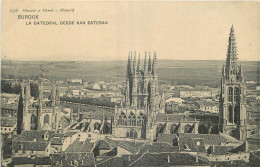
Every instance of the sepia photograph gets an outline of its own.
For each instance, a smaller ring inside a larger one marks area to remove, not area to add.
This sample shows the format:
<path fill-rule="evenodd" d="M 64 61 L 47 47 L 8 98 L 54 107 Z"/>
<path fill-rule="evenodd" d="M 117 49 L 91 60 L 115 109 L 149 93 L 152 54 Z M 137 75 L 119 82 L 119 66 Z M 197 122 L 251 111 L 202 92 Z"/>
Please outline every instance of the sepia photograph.
<path fill-rule="evenodd" d="M 260 167 L 260 161 L 260 1 L 138 1 L 46 0 L 2 0 L 1 5 L 1 146 L 1 166 L 6 167 L 156 167 Z"/>

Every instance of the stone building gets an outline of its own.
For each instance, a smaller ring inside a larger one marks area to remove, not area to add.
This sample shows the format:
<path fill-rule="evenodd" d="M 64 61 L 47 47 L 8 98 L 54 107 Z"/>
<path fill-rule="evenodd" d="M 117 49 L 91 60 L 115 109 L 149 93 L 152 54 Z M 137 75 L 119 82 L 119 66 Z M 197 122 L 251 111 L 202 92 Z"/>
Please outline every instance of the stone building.
<path fill-rule="evenodd" d="M 220 105 L 219 113 L 220 125 L 220 130 L 224 133 L 234 137 L 243 141 L 246 137 L 246 123 L 247 119 L 246 112 L 246 87 L 243 74 L 242 67 L 238 62 L 237 54 L 236 39 L 234 32 L 233 24 L 230 30 L 230 32 L 228 48 L 226 61 L 223 67 L 222 74 L 221 84 Z"/>
<path fill-rule="evenodd" d="M 142 66 L 140 58 L 140 53 L 137 61 L 136 58 L 136 53 L 129 52 L 128 62 L 127 66 L 126 77 L 126 83 L 125 102 L 118 107 L 116 106 L 115 110 L 114 121 L 112 127 L 112 132 L 113 136 L 118 137 L 123 137 L 140 138 L 152 140 L 156 137 L 156 115 L 159 113 L 165 113 L 164 106 L 164 93 L 160 94 L 158 88 L 157 60 L 155 52 L 152 60 L 150 52 L 148 60 L 145 52 L 145 58 Z"/>
<path fill-rule="evenodd" d="M 19 100 L 18 109 L 17 129 L 17 133 L 20 134 L 23 130 L 27 131 L 32 130 L 53 130 L 58 131 L 59 127 L 60 119 L 60 105 L 59 90 L 56 84 L 53 83 L 51 93 L 51 98 L 49 99 L 43 97 L 43 89 L 42 82 L 38 83 L 39 93 L 38 97 L 35 101 L 32 97 L 31 99 L 30 86 L 30 81 L 26 81 L 21 84 L 21 92 Z"/>

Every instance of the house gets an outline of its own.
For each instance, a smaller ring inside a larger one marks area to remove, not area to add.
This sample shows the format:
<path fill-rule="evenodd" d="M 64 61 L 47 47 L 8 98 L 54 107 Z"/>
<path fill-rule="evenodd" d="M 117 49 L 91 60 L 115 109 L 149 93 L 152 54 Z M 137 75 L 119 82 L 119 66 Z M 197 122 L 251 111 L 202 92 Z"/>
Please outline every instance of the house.
<path fill-rule="evenodd" d="M 51 139 L 52 139 L 54 135 L 54 131 L 43 130 L 39 131 L 33 130 L 35 131 L 23 131 L 22 134 L 15 136 L 13 140 L 12 151 L 13 153 L 13 157 L 25 157 L 35 155 L 41 156 L 45 156 L 49 154 L 49 143 Z"/>
<path fill-rule="evenodd" d="M 29 166 L 34 167 L 51 167 L 51 161 L 50 157 L 40 157 L 34 156 L 36 157 L 32 156 L 34 157 L 14 157 L 12 163 L 13 166 L 16 167 L 31 167 Z"/>
<path fill-rule="evenodd" d="M 219 104 L 217 102 L 211 101 L 201 101 L 197 102 L 199 105 L 199 109 L 202 111 L 212 113 L 219 113 Z"/>
<path fill-rule="evenodd" d="M 1 124 L 1 134 L 11 133 L 15 130 L 17 121 L 12 119 L 3 119 L 2 117 Z"/>
<path fill-rule="evenodd" d="M 106 159 L 100 162 L 97 162 L 96 166 L 99 167 L 113 166 L 118 167 L 126 166 L 127 167 L 140 167 L 140 166 L 144 167 L 148 167 L 153 166 L 153 167 L 170 166 L 205 166 L 209 167 L 210 165 L 208 160 L 207 159 L 200 156 L 195 156 L 190 154 L 184 153 L 143 153 L 145 154 L 127 155 L 123 155 L 120 157 L 114 157 Z"/>

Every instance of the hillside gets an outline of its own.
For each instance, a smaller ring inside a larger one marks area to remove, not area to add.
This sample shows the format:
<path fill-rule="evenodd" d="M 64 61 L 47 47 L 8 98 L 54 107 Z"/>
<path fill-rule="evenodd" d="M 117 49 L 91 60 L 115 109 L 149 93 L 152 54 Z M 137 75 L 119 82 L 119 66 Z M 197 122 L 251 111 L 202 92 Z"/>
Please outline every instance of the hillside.
<path fill-rule="evenodd" d="M 42 74 L 44 77 L 52 79 L 65 80 L 68 78 L 82 78 L 87 81 L 100 81 L 102 80 L 106 82 L 112 81 L 121 82 L 125 82 L 126 66 L 127 61 L 109 61 L 87 62 L 21 62 L 7 61 L 2 63 L 2 78 L 20 78 L 25 76 L 28 77 L 36 76 Z M 221 71 L 224 61 L 214 61 L 198 60 L 194 61 L 190 60 L 189 61 L 175 60 L 159 60 L 158 63 L 159 79 L 161 83 L 166 83 L 170 84 L 173 80 L 175 84 L 190 84 L 188 85 L 200 84 L 212 86 L 216 87 L 220 84 Z M 243 67 L 246 81 L 257 81 L 257 75 L 259 79 L 260 75 L 257 71 L 259 67 L 259 62 L 255 61 L 243 61 L 241 63 Z"/>

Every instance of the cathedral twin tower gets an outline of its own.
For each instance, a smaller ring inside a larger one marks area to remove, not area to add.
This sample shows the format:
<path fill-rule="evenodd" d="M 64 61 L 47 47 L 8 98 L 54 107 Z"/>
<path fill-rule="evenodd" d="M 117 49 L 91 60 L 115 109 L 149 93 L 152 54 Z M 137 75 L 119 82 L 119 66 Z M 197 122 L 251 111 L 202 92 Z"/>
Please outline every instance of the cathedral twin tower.
<path fill-rule="evenodd" d="M 139 55 L 137 61 L 136 52 L 129 52 L 126 75 L 125 102 L 120 105 L 122 106 L 115 106 L 114 120 L 112 127 L 112 133 L 114 137 L 123 137 L 142 138 L 152 140 L 156 137 L 156 133 L 157 123 L 156 118 L 159 113 L 165 114 L 164 93 L 159 93 L 158 82 L 157 60 L 156 53 L 153 54 L 153 60 L 151 57 L 151 53 L 145 53 L 145 58 L 142 62 Z M 243 140 L 247 137 L 246 128 L 246 88 L 241 65 L 238 64 L 236 41 L 233 25 L 230 32 L 228 48 L 226 61 L 223 67 L 221 83 L 221 87 L 219 113 L 219 118 L 220 132 L 230 135 L 238 139 Z M 50 130 L 59 130 L 59 116 L 60 112 L 59 93 L 54 85 L 52 89 L 52 97 L 48 102 L 44 102 L 42 98 L 42 85 L 38 88 L 40 89 L 38 101 L 34 102 L 30 101 L 30 83 L 27 83 L 27 86 L 23 87 L 18 110 L 19 114 L 18 123 L 17 123 L 19 134 L 23 130 L 37 130 L 41 129 Z"/>
<path fill-rule="evenodd" d="M 149 59 L 147 59 L 147 53 L 145 53 L 145 57 L 142 68 L 140 57 L 140 53 L 137 61 L 136 57 L 136 53 L 129 52 L 126 76 L 126 85 L 125 102 L 124 106 L 115 110 L 115 123 L 113 128 L 114 135 L 120 137 L 132 137 L 153 139 L 156 135 L 156 115 L 159 113 L 164 113 L 164 95 L 159 93 L 158 86 L 157 57 L 155 52 L 152 60 L 149 52 Z M 241 65 L 238 64 L 236 41 L 233 25 L 231 25 L 228 48 L 226 61 L 223 67 L 221 83 L 221 87 L 219 113 L 219 130 L 223 133 L 234 137 L 240 140 L 244 140 L 247 136 L 246 127 L 246 88 Z M 138 118 L 144 119 L 144 125 L 141 129 L 135 127 L 136 124 L 131 124 L 131 121 L 139 121 Z"/>

